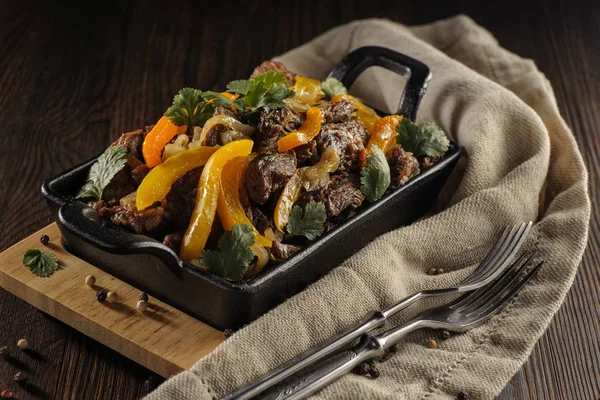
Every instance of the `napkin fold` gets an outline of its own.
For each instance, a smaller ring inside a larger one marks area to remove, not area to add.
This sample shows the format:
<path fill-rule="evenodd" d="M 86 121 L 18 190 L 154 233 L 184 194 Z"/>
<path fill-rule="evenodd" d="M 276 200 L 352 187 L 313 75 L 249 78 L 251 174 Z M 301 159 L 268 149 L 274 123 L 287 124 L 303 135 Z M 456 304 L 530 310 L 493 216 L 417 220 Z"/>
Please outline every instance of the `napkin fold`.
<path fill-rule="evenodd" d="M 403 340 L 394 356 L 377 366 L 382 374 L 376 379 L 350 374 L 313 396 L 318 399 L 453 399 L 462 391 L 472 399 L 490 399 L 497 395 L 521 366 L 559 308 L 572 283 L 586 245 L 590 213 L 590 202 L 587 190 L 587 174 L 574 138 L 559 113 L 551 85 L 530 60 L 525 60 L 500 47 L 492 35 L 464 15 L 422 26 L 408 27 L 385 20 L 362 20 L 335 28 L 312 41 L 277 58 L 297 73 L 322 80 L 340 59 L 354 49 L 367 45 L 385 46 L 425 62 L 434 76 L 420 107 L 417 120 L 434 120 L 463 147 L 464 156 L 441 194 L 435 210 L 420 221 L 381 236 L 316 283 L 240 331 L 188 370 L 167 381 L 146 399 L 219 399 L 306 349 L 349 327 L 368 313 L 383 308 L 418 290 L 445 287 L 464 279 L 484 257 L 506 225 L 531 220 L 537 221 L 524 248 L 535 248 L 546 264 L 532 281 L 504 310 L 480 327 L 440 342 L 437 349 L 426 348 L 427 339 L 439 339 L 439 332 L 421 329 Z M 370 68 L 352 89 L 375 106 L 394 111 L 402 82 L 380 69 Z M 447 299 L 438 299 L 421 302 L 393 321 L 398 323 Z M 432 277 L 425 273 L 431 267 L 443 267 L 446 273 Z"/>

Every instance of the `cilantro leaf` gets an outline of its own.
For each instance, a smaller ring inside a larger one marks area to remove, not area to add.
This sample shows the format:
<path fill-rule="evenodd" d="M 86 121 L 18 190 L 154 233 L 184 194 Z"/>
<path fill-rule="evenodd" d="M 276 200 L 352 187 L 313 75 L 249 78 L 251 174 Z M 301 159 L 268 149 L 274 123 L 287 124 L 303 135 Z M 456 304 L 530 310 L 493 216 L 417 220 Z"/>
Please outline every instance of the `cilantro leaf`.
<path fill-rule="evenodd" d="M 284 74 L 280 72 L 269 71 L 258 75 L 253 79 L 249 81 L 248 88 L 245 95 L 245 105 L 251 108 L 251 111 L 255 111 L 260 108 L 271 109 L 282 108 L 287 105 L 281 100 L 286 98 L 293 97 L 295 93 L 289 86 Z"/>
<path fill-rule="evenodd" d="M 328 77 L 325 81 L 321 82 L 321 88 L 325 94 L 326 99 L 329 100 L 337 95 L 346 94 L 347 90 L 343 83 L 333 77 Z"/>
<path fill-rule="evenodd" d="M 228 280 L 237 281 L 242 280 L 246 272 L 255 255 L 251 247 L 254 243 L 255 239 L 252 227 L 247 224 L 233 226 L 231 231 L 224 232 L 219 240 L 219 251 L 203 250 L 199 261 L 212 273 Z"/>
<path fill-rule="evenodd" d="M 205 101 L 213 100 L 212 103 L 215 107 L 221 106 L 227 108 L 232 106 L 235 104 L 230 99 L 220 93 L 212 91 L 206 91 L 201 94 L 201 96 Z"/>
<path fill-rule="evenodd" d="M 397 135 L 396 140 L 406 151 L 411 152 L 417 157 L 421 156 L 440 157 L 444 155 L 449 149 L 450 143 L 442 129 L 433 122 L 424 122 L 416 124 L 407 118 L 403 118 L 397 129 Z"/>
<path fill-rule="evenodd" d="M 213 114 L 215 106 L 211 103 L 204 102 L 202 96 L 202 91 L 188 87 L 180 90 L 174 98 L 172 106 L 168 108 L 164 115 L 168 117 L 172 123 L 178 126 L 182 126 L 186 125 L 190 130 L 195 126 L 202 126 Z"/>
<path fill-rule="evenodd" d="M 31 272 L 40 277 L 47 277 L 53 274 L 58 268 L 58 262 L 57 258 L 54 254 L 42 251 L 38 249 L 28 249 L 23 256 L 22 262 L 24 266 L 28 267 Z"/>
<path fill-rule="evenodd" d="M 92 165 L 88 174 L 87 182 L 77 193 L 76 198 L 92 198 L 101 200 L 103 192 L 115 175 L 123 168 L 126 163 L 126 156 L 128 151 L 125 147 L 119 146 L 114 146 L 107 149 L 103 154 L 99 156 L 96 162 Z"/>
<path fill-rule="evenodd" d="M 305 206 L 304 210 L 296 205 L 291 210 L 287 226 L 287 231 L 290 236 L 304 236 L 310 240 L 314 240 L 324 232 L 324 225 L 326 218 L 326 212 L 324 204 L 320 202 L 311 201 Z"/>
<path fill-rule="evenodd" d="M 367 158 L 368 165 L 361 170 L 361 191 L 366 197 L 368 201 L 373 202 L 382 197 L 391 183 L 390 170 L 389 165 L 383 152 L 379 147 L 373 146 L 371 153 Z"/>
<path fill-rule="evenodd" d="M 227 91 L 233 93 L 237 93 L 241 95 L 246 95 L 248 91 L 250 80 L 235 80 L 230 82 L 227 86 Z"/>

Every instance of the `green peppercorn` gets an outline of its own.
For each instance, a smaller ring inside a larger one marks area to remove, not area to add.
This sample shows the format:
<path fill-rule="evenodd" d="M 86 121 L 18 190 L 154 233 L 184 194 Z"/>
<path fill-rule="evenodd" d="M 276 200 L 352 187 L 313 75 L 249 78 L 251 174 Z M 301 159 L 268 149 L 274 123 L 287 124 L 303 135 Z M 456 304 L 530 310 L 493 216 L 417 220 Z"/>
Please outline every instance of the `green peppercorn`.
<path fill-rule="evenodd" d="M 40 238 L 40 242 L 44 245 L 47 245 L 48 244 L 50 239 L 48 235 L 42 235 Z"/>

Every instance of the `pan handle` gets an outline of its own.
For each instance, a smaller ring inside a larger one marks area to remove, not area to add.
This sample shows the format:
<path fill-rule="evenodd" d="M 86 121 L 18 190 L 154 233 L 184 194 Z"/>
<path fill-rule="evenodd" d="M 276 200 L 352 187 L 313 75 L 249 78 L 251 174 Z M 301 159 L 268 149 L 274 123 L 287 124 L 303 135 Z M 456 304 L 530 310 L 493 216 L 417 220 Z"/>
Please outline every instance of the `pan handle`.
<path fill-rule="evenodd" d="M 132 233 L 103 220 L 96 210 L 79 201 L 68 201 L 59 208 L 58 219 L 60 229 L 64 230 L 102 250 L 116 254 L 151 254 L 162 260 L 175 275 L 180 276 L 182 268 L 181 261 L 175 253 L 163 244 L 146 236 Z"/>
<path fill-rule="evenodd" d="M 429 67 L 419 61 L 400 53 L 383 47 L 373 46 L 366 46 L 356 49 L 348 54 L 334 67 L 329 76 L 337 79 L 343 83 L 347 88 L 350 88 L 359 75 L 366 69 L 372 66 L 379 66 L 400 74 L 409 80 L 404 88 L 398 109 L 397 114 L 409 117 L 414 121 L 416 117 L 417 109 L 431 79 L 431 73 Z"/>

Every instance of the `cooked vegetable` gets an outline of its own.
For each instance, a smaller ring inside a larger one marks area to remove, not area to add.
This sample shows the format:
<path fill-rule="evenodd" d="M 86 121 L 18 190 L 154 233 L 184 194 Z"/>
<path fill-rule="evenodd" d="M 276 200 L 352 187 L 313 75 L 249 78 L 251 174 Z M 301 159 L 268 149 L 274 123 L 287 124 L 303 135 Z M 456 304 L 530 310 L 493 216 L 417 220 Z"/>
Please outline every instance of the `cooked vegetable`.
<path fill-rule="evenodd" d="M 116 174 L 124 168 L 126 161 L 127 149 L 121 146 L 115 146 L 107 149 L 103 154 L 99 156 L 96 162 L 91 167 L 87 178 L 87 182 L 77 193 L 76 198 L 91 198 L 101 200 L 104 190 Z"/>
<path fill-rule="evenodd" d="M 292 208 L 286 229 L 290 236 L 303 236 L 310 240 L 314 240 L 324 232 L 324 224 L 326 220 L 326 213 L 324 204 L 319 202 L 310 201 L 303 209 L 296 205 Z"/>
<path fill-rule="evenodd" d="M 234 101 L 239 97 L 239 94 L 236 94 L 225 92 L 218 93 L 213 91 L 206 91 L 201 94 L 201 96 L 207 103 L 211 103 L 215 106 L 219 106 L 228 107 L 232 106 Z"/>
<path fill-rule="evenodd" d="M 441 128 L 433 122 L 424 122 L 417 124 L 413 123 L 410 119 L 404 118 L 397 128 L 397 135 L 396 139 L 398 144 L 402 146 L 404 150 L 412 153 L 417 157 L 423 156 L 436 157 L 441 157 L 447 152 L 450 146 L 450 142 Z"/>
<path fill-rule="evenodd" d="M 136 200 L 136 208 L 141 211 L 164 199 L 171 189 L 172 185 L 181 178 L 188 172 L 195 168 L 205 165 L 213 154 L 218 150 L 218 147 L 210 147 L 202 146 L 181 152 L 169 158 L 151 170 L 142 181 L 137 191 Z"/>
<path fill-rule="evenodd" d="M 302 76 L 298 75 L 296 77 L 296 82 L 293 88 L 295 92 L 295 99 L 299 100 L 299 101 L 311 106 L 316 104 L 326 95 L 321 88 L 321 84 L 320 81 Z"/>
<path fill-rule="evenodd" d="M 212 227 L 217 208 L 218 196 L 220 189 L 220 180 L 223 167 L 227 162 L 236 157 L 249 155 L 252 149 L 253 143 L 250 139 L 232 142 L 218 149 L 209 159 L 203 169 L 198 185 L 195 205 L 189 225 L 182 241 L 180 253 L 181 257 L 186 260 L 197 259 L 204 248 Z"/>
<path fill-rule="evenodd" d="M 388 150 L 396 143 L 396 128 L 402 119 L 402 116 L 396 115 L 388 115 L 377 120 L 374 126 L 366 148 L 369 153 L 374 146 L 376 146 L 382 150 L 384 154 L 387 154 Z"/>
<path fill-rule="evenodd" d="M 328 77 L 325 81 L 321 82 L 321 88 L 324 93 L 327 100 L 330 100 L 334 97 L 340 95 L 347 94 L 347 90 L 343 83 L 332 77 Z"/>
<path fill-rule="evenodd" d="M 232 81 L 227 87 L 229 92 L 237 93 L 245 96 L 229 104 L 223 101 L 223 106 L 235 106 L 242 111 L 248 108 L 252 111 L 256 111 L 261 108 L 270 109 L 276 109 L 285 107 L 286 105 L 282 100 L 289 98 L 294 96 L 294 92 L 287 83 L 285 75 L 280 72 L 269 71 L 258 75 L 250 80 L 244 80 Z"/>
<path fill-rule="evenodd" d="M 254 237 L 253 228 L 248 225 L 234 225 L 230 231 L 224 232 L 219 240 L 219 251 L 203 250 L 200 257 L 200 262 L 210 272 L 225 279 L 233 281 L 238 281 L 242 279 L 255 256 L 254 251 L 250 248 L 254 243 Z"/>
<path fill-rule="evenodd" d="M 338 168 L 340 164 L 340 159 L 335 150 L 331 147 L 327 147 L 323 152 L 319 161 L 313 166 L 303 168 L 304 172 L 303 176 L 304 178 L 303 187 L 309 191 L 318 189 L 324 186 L 329 180 L 329 174 L 335 172 Z"/>
<path fill-rule="evenodd" d="M 234 118 L 226 115 L 217 115 L 207 120 L 199 136 L 194 133 L 193 141 L 204 142 L 208 133 L 214 126 L 218 125 L 222 125 L 228 128 L 239 132 L 247 136 L 251 135 L 254 132 L 255 128 L 249 125 L 245 125 Z"/>
<path fill-rule="evenodd" d="M 359 119 L 365 126 L 370 134 L 372 134 L 375 124 L 380 118 L 375 111 L 371 108 L 365 105 L 359 100 L 353 96 L 347 94 L 343 94 L 334 96 L 331 100 L 334 104 L 342 100 L 347 100 L 352 101 L 356 109 L 356 114 Z"/>
<path fill-rule="evenodd" d="M 145 162 L 151 168 L 161 163 L 162 159 L 162 152 L 165 147 L 175 136 L 183 134 L 186 130 L 186 126 L 176 126 L 170 121 L 168 117 L 163 116 L 148 134 L 144 140 L 142 149 Z"/>
<path fill-rule="evenodd" d="M 373 146 L 370 154 L 367 159 L 367 167 L 363 168 L 361 172 L 361 192 L 364 194 L 368 201 L 373 202 L 379 199 L 385 193 L 391 182 L 390 169 L 383 151 L 378 146 Z"/>
<path fill-rule="evenodd" d="M 172 106 L 168 108 L 164 115 L 174 124 L 178 126 L 187 126 L 191 130 L 195 126 L 199 126 L 204 125 L 205 121 L 211 117 L 214 111 L 214 105 L 204 102 L 202 96 L 202 91 L 197 89 L 189 88 L 182 88 L 174 98 Z"/>
<path fill-rule="evenodd" d="M 222 225 L 225 230 L 231 230 L 234 225 L 248 225 L 252 227 L 254 232 L 257 244 L 267 247 L 271 247 L 271 240 L 261 235 L 252 225 L 252 223 L 247 216 L 241 203 L 239 191 L 244 189 L 243 180 L 251 157 L 247 156 L 233 158 L 224 166 L 221 174 L 221 185 L 219 193 L 217 211 Z"/>
<path fill-rule="evenodd" d="M 274 213 L 274 221 L 276 226 L 279 231 L 283 232 L 286 225 L 287 225 L 292 207 L 298 198 L 299 197 L 303 182 L 303 175 L 304 171 L 300 169 L 291 177 L 281 194 L 276 205 Z"/>
<path fill-rule="evenodd" d="M 294 131 L 283 137 L 278 140 L 278 152 L 285 152 L 304 144 L 305 144 L 312 140 L 320 131 L 324 117 L 321 109 L 312 106 L 306 113 L 306 119 L 297 131 Z"/>
<path fill-rule="evenodd" d="M 189 142 L 189 138 L 187 134 L 180 134 L 174 141 L 173 143 L 170 143 L 165 146 L 163 154 L 163 158 L 166 159 L 170 157 L 183 151 L 187 150 Z"/>
<path fill-rule="evenodd" d="M 54 254 L 42 251 L 38 249 L 28 249 L 25 253 L 22 260 L 23 265 L 29 268 L 30 271 L 37 276 L 42 277 L 47 277 L 53 274 L 58 268 L 58 259 Z"/>

